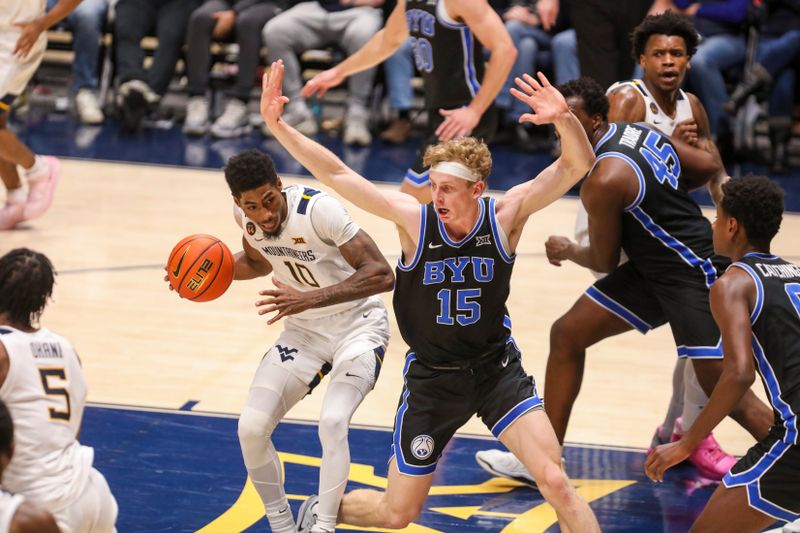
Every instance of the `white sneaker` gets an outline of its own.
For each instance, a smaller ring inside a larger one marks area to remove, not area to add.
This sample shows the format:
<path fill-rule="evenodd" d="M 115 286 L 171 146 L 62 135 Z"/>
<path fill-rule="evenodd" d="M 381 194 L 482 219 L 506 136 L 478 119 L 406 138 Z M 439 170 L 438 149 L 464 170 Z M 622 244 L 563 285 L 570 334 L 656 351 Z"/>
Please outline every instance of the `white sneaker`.
<path fill-rule="evenodd" d="M 302 503 L 298 511 L 297 522 L 297 529 L 298 533 L 310 533 L 312 528 L 316 522 L 317 517 L 318 495 L 312 495 Z"/>
<path fill-rule="evenodd" d="M 53 198 L 53 194 L 60 175 L 60 163 L 55 157 L 49 156 L 42 157 L 43 166 L 37 173 L 25 175 L 28 182 L 28 193 L 26 203 L 24 209 L 24 219 L 29 220 L 41 216 L 51 205 Z"/>
<path fill-rule="evenodd" d="M 309 136 L 315 135 L 318 131 L 318 125 L 312 113 L 304 104 L 291 107 L 287 107 L 281 118 L 285 123 L 291 126 L 304 135 Z M 272 134 L 264 123 L 262 130 L 265 136 L 271 137 Z"/>
<path fill-rule="evenodd" d="M 368 113 L 366 109 L 354 106 L 347 113 L 343 138 L 344 143 L 348 145 L 354 145 L 367 146 L 371 143 L 372 137 L 368 127 Z"/>
<path fill-rule="evenodd" d="M 208 129 L 209 113 L 209 104 L 206 98 L 202 96 L 190 97 L 187 103 L 187 111 L 183 127 L 183 132 L 188 135 L 194 135 L 201 136 L 205 134 Z"/>
<path fill-rule="evenodd" d="M 224 112 L 217 119 L 211 127 L 211 132 L 215 137 L 224 138 L 232 138 L 248 134 L 251 130 L 252 126 L 250 125 L 248 109 L 246 104 L 240 100 L 234 98 L 227 102 Z"/>
<path fill-rule="evenodd" d="M 104 119 L 104 115 L 97 98 L 94 92 L 88 89 L 80 89 L 75 97 L 75 107 L 80 121 L 84 124 L 93 125 L 97 125 L 102 123 Z"/>
<path fill-rule="evenodd" d="M 537 488 L 536 481 L 519 460 L 512 453 L 496 449 L 477 451 L 475 457 L 477 463 L 486 471 L 493 475 L 517 481 L 533 488 Z"/>

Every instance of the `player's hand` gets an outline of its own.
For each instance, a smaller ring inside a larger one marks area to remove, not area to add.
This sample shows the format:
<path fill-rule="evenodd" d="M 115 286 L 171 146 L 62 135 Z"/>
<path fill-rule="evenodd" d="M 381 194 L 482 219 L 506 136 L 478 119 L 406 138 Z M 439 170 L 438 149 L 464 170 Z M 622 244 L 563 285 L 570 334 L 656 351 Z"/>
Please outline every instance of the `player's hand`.
<path fill-rule="evenodd" d="M 653 481 L 663 481 L 664 474 L 667 469 L 685 460 L 691 454 L 691 450 L 686 448 L 685 441 L 679 440 L 679 441 L 657 446 L 651 455 L 646 460 L 644 466 L 646 475 Z"/>
<path fill-rule="evenodd" d="M 570 112 L 563 96 L 549 81 L 543 73 L 537 72 L 538 81 L 528 74 L 523 74 L 522 78 L 515 78 L 515 82 L 520 89 L 514 88 L 510 90 L 513 96 L 530 106 L 533 112 L 520 115 L 519 122 L 529 122 L 539 125 L 551 123 L 559 117 Z"/>
<path fill-rule="evenodd" d="M 444 121 L 439 125 L 435 132 L 440 141 L 443 142 L 464 137 L 469 135 L 479 122 L 481 117 L 477 112 L 468 106 L 452 110 L 442 109 L 439 110 L 440 115 L 445 117 Z"/>
<path fill-rule="evenodd" d="M 507 22 L 510 21 L 515 20 L 532 27 L 540 26 L 540 20 L 538 16 L 530 11 L 527 7 L 520 5 L 514 5 L 503 14 L 503 20 Z"/>
<path fill-rule="evenodd" d="M 314 303 L 312 296 L 309 292 L 302 292 L 282 283 L 273 276 L 273 284 L 278 288 L 275 290 L 263 290 L 258 293 L 269 298 L 257 301 L 255 305 L 260 308 L 257 314 L 262 315 L 277 311 L 277 314 L 267 321 L 267 324 L 271 325 L 285 316 L 296 314 L 311 308 Z"/>
<path fill-rule="evenodd" d="M 538 0 L 536 7 L 541 25 L 544 30 L 548 31 L 555 25 L 559 10 L 559 0 Z"/>
<path fill-rule="evenodd" d="M 260 104 L 260 109 L 261 115 L 267 126 L 271 129 L 277 124 L 283 112 L 284 106 L 290 100 L 282 94 L 282 83 L 284 72 L 284 65 L 280 59 L 272 63 L 268 74 L 264 74 L 262 81 L 262 92 Z"/>
<path fill-rule="evenodd" d="M 680 140 L 692 146 L 697 146 L 699 141 L 698 130 L 698 125 L 694 119 L 687 119 L 676 124 L 672 137 Z"/>
<path fill-rule="evenodd" d="M 170 292 L 175 290 L 169 278 L 169 274 L 165 274 L 164 278 L 163 278 L 165 282 L 167 282 Z M 168 268 L 165 264 L 164 269 L 167 273 L 168 272 Z"/>
<path fill-rule="evenodd" d="M 546 255 L 549 262 L 553 265 L 560 267 L 562 261 L 568 260 L 568 253 L 573 243 L 569 238 L 561 236 L 550 236 L 545 244 Z"/>
<path fill-rule="evenodd" d="M 212 19 L 213 18 L 217 20 L 212 32 L 212 37 L 216 39 L 223 39 L 230 35 L 234 27 L 236 19 L 236 12 L 231 9 L 230 10 L 218 11 L 211 14 Z"/>
<path fill-rule="evenodd" d="M 315 94 L 321 98 L 330 88 L 337 86 L 343 82 L 346 76 L 343 75 L 338 67 L 334 67 L 318 74 L 308 81 L 301 90 L 301 97 L 308 98 Z"/>
<path fill-rule="evenodd" d="M 14 49 L 13 54 L 20 59 L 25 59 L 28 55 L 41 34 L 46 29 L 40 18 L 28 23 L 15 23 L 14 26 L 20 28 L 21 32 Z"/>

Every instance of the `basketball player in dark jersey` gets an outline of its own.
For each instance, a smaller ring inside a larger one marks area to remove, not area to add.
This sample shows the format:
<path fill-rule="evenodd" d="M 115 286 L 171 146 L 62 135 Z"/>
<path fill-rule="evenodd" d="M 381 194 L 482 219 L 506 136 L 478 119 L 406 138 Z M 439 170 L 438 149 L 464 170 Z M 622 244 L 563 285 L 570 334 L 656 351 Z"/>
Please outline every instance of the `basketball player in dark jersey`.
<path fill-rule="evenodd" d="M 489 141 L 496 130 L 498 117 L 492 104 L 507 78 L 518 54 L 500 17 L 490 6 L 487 0 L 398 0 L 383 29 L 357 52 L 338 65 L 316 76 L 306 84 L 302 93 L 305 98 L 318 91 L 321 96 L 328 89 L 339 84 L 348 76 L 374 66 L 389 57 L 408 37 L 412 37 L 416 65 L 423 78 L 428 121 L 427 129 L 413 166 L 407 172 L 400 190 L 413 195 L 423 203 L 430 201 L 428 171 L 421 161 L 426 148 L 438 142 L 469 135 Z M 492 52 L 484 73 L 483 47 Z"/>
<path fill-rule="evenodd" d="M 275 62 L 263 87 L 261 113 L 268 128 L 289 153 L 318 179 L 361 208 L 396 224 L 402 249 L 398 265 L 394 306 L 401 334 L 410 347 L 404 369 L 405 383 L 396 416 L 386 492 L 362 489 L 345 494 L 339 512 L 338 521 L 353 525 L 402 529 L 419 516 L 431 485 L 437 463 L 453 433 L 476 412 L 499 440 L 520 457 L 527 468 L 544 481 L 538 488 L 556 511 L 560 522 L 571 531 L 596 532 L 600 528 L 588 504 L 578 495 L 561 469 L 560 450 L 531 378 L 521 367 L 520 355 L 510 334 L 511 324 L 505 306 L 516 246 L 529 216 L 562 196 L 590 167 L 593 157 L 585 134 L 558 91 L 540 74 L 541 85 L 528 75 L 513 93 L 531 106 L 534 114 L 523 115 L 523 120 L 554 124 L 565 144 L 560 158 L 534 179 L 513 188 L 497 201 L 482 197 L 491 168 L 491 157 L 485 144 L 473 138 L 452 140 L 427 149 L 425 160 L 431 167 L 432 202 L 422 206 L 410 194 L 382 190 L 343 164 L 333 153 L 286 125 L 280 118 L 286 98 L 281 95 L 282 62 Z M 305 515 L 298 520 L 302 528 L 310 523 Z"/>
<path fill-rule="evenodd" d="M 777 520 L 790 521 L 800 519 L 800 340 L 800 267 L 770 254 L 770 243 L 779 230 L 783 211 L 783 191 L 766 177 L 746 177 L 730 180 L 722 187 L 724 196 L 717 209 L 713 232 L 715 251 L 735 261 L 711 289 L 711 309 L 720 329 L 725 356 L 724 369 L 708 403 L 690 430 L 677 442 L 659 446 L 645 463 L 645 472 L 652 480 L 662 480 L 666 469 L 686 458 L 696 444 L 731 412 L 749 390 L 758 371 L 774 412 L 774 423 L 768 432 L 726 475 L 692 528 L 695 532 L 718 531 L 759 532 Z"/>
<path fill-rule="evenodd" d="M 673 144 L 659 131 L 644 124 L 606 122 L 608 103 L 601 87 L 591 79 L 581 78 L 561 87 L 572 110 L 580 120 L 595 149 L 597 161 L 582 186 L 581 199 L 588 212 L 590 245 L 583 246 L 573 243 L 557 254 L 549 253 L 548 257 L 554 265 L 567 260 L 599 272 L 611 272 L 587 290 L 566 314 L 552 325 L 550 352 L 546 369 L 545 396 L 547 411 L 559 441 L 563 443 L 570 414 L 582 380 L 586 348 L 603 339 L 634 329 L 643 333 L 669 322 L 679 356 L 690 358 L 702 388 L 710 395 L 722 369 L 722 350 L 719 333 L 708 304 L 708 290 L 716 279 L 721 259 L 713 255 L 710 225 L 687 191 L 706 185 L 709 175 L 686 172 L 681 163 L 682 143 Z M 771 411 L 750 390 L 730 415 L 757 439 L 765 437 L 772 420 Z M 628 262 L 618 266 L 621 249 L 629 256 Z"/>

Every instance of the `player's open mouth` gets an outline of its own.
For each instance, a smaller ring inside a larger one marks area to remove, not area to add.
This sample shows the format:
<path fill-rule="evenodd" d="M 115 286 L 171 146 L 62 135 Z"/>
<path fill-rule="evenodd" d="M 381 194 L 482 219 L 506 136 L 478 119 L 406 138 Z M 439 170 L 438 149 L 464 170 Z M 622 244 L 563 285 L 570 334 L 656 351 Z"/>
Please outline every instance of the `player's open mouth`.
<path fill-rule="evenodd" d="M 448 214 L 449 213 L 449 209 L 445 208 L 437 208 L 437 212 L 440 216 L 444 216 Z"/>
<path fill-rule="evenodd" d="M 675 71 L 667 71 L 669 72 L 664 72 L 660 74 L 660 77 L 666 81 L 672 81 L 678 77 L 678 73 Z"/>

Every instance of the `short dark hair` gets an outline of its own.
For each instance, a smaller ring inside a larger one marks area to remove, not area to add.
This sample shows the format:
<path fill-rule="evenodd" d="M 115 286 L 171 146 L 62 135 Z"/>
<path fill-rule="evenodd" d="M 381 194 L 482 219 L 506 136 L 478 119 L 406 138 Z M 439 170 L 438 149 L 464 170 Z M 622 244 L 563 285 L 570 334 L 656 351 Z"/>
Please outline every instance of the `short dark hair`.
<path fill-rule="evenodd" d="M 12 446 L 14 433 L 14 427 L 10 412 L 5 403 L 0 398 L 0 454 L 10 452 Z"/>
<path fill-rule="evenodd" d="M 734 178 L 723 184 L 722 189 L 724 195 L 721 202 L 722 211 L 728 216 L 736 219 L 745 229 L 750 243 L 763 248 L 767 248 L 770 242 L 779 230 L 784 209 L 784 192 L 780 186 L 765 176 L 748 175 L 740 178 Z"/>
<path fill-rule="evenodd" d="M 17 248 L 0 257 L 0 313 L 5 313 L 11 321 L 29 327 L 40 317 L 51 295 L 55 279 L 55 272 L 51 262 L 46 256 L 38 252 L 25 248 Z"/>
<path fill-rule="evenodd" d="M 637 62 L 645 50 L 646 44 L 652 35 L 680 36 L 685 42 L 687 53 L 690 57 L 694 55 L 698 46 L 699 38 L 696 28 L 688 17 L 672 11 L 667 11 L 661 14 L 648 16 L 633 30 L 631 36 L 633 57 Z"/>
<path fill-rule="evenodd" d="M 600 115 L 605 122 L 608 118 L 609 103 L 605 92 L 598 82 L 589 77 L 583 77 L 569 81 L 557 87 L 565 98 L 574 97 L 580 97 L 583 102 L 584 111 L 590 115 Z"/>
<path fill-rule="evenodd" d="M 230 158 L 224 169 L 226 181 L 232 194 L 236 197 L 240 197 L 243 192 L 266 185 L 277 186 L 278 178 L 272 159 L 267 154 L 255 149 L 248 149 Z"/>

